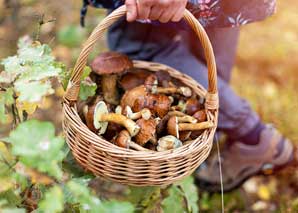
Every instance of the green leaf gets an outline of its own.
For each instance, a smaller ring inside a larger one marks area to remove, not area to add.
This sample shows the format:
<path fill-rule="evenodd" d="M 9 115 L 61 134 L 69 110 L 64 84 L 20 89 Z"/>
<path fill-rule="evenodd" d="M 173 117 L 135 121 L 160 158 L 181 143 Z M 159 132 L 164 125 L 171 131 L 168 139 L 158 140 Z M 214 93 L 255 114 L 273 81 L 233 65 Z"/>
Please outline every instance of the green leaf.
<path fill-rule="evenodd" d="M 63 27 L 58 33 L 58 42 L 61 44 L 71 48 L 80 46 L 81 42 L 84 41 L 85 36 L 85 32 L 83 31 L 81 27 L 74 25 L 70 25 Z"/>
<path fill-rule="evenodd" d="M 161 188 L 159 187 L 130 187 L 130 192 L 128 197 L 128 201 L 132 202 L 141 212 L 158 212 L 158 211 L 160 207 L 159 203 L 161 198 Z"/>
<path fill-rule="evenodd" d="M 12 172 L 11 166 L 12 166 L 14 162 L 14 158 L 11 153 L 6 144 L 0 141 L 0 177 L 0 182 L 5 181 L 7 181 L 7 179 L 1 179 L 2 178 L 6 177 L 11 175 L 11 170 Z M 0 184 L 0 192 L 1 190 L 1 185 L 3 184 Z"/>
<path fill-rule="evenodd" d="M 1 210 L 1 213 L 26 213 L 26 209 L 20 208 L 5 208 Z"/>
<path fill-rule="evenodd" d="M 181 189 L 184 195 L 184 197 L 187 203 L 188 212 L 196 213 L 199 212 L 198 205 L 198 200 L 199 200 L 198 196 L 198 192 L 197 188 L 194 183 L 194 178 L 191 176 L 190 176 L 175 184 L 177 186 Z"/>
<path fill-rule="evenodd" d="M 13 94 L 13 89 L 11 88 L 7 88 L 6 91 L 1 91 L 0 94 L 0 123 L 6 123 L 7 121 L 7 116 L 6 112 L 5 105 L 7 106 L 11 105 L 14 101 Z"/>
<path fill-rule="evenodd" d="M 88 99 L 88 97 L 91 97 L 95 95 L 96 93 L 97 85 L 95 83 L 91 83 L 86 81 L 82 81 L 80 86 L 79 99 L 83 101 Z"/>
<path fill-rule="evenodd" d="M 90 74 L 92 70 L 91 69 L 89 66 L 85 66 L 81 77 L 81 80 L 85 80 Z"/>
<path fill-rule="evenodd" d="M 91 69 L 89 66 L 85 66 L 85 67 L 82 74 L 81 79 L 80 87 L 79 98 L 84 101 L 85 99 L 86 101 L 88 97 L 91 97 L 95 95 L 96 93 L 97 86 L 96 83 L 92 82 L 92 81 L 89 77 L 90 74 L 92 70 Z"/>
<path fill-rule="evenodd" d="M 164 213 L 178 213 L 185 212 L 185 210 L 183 204 L 183 197 L 180 190 L 179 190 L 177 186 L 172 185 L 168 190 L 169 196 L 165 198 L 162 202 L 162 205 Z"/>
<path fill-rule="evenodd" d="M 79 204 L 79 206 L 80 212 L 97 213 L 97 212 L 106 213 L 133 213 L 134 209 L 133 205 L 128 202 L 110 201 L 101 202 L 98 198 L 93 195 L 88 187 L 85 179 L 73 179 L 67 183 L 64 192 L 66 192 L 66 196 L 68 197 L 68 202 L 72 204 Z"/>
<path fill-rule="evenodd" d="M 11 132 L 9 137 L 7 139 L 12 145 L 12 153 L 19 157 L 20 162 L 29 167 L 36 168 L 38 171 L 47 173 L 48 174 L 59 179 L 62 177 L 62 172 L 60 166 L 65 154 L 63 150 L 64 142 L 63 138 L 55 136 L 55 129 L 53 124 L 48 122 L 42 122 L 35 120 L 30 120 L 20 124 L 15 130 Z"/>
<path fill-rule="evenodd" d="M 69 190 L 70 193 L 72 193 L 72 199 L 70 199 L 72 204 L 78 203 L 79 204 L 80 212 L 92 212 L 90 213 L 102 212 L 98 209 L 102 208 L 102 204 L 100 200 L 96 197 L 92 195 L 90 189 L 85 185 L 75 180 L 71 180 L 66 184 L 67 190 Z"/>
<path fill-rule="evenodd" d="M 64 67 L 60 64 L 56 62 L 52 54 L 50 47 L 47 45 L 36 42 L 32 43 L 31 39 L 25 38 L 19 41 L 17 55 L 9 57 L 1 61 L 1 64 L 4 66 L 5 70 L 0 73 L 0 83 L 13 84 L 15 87 L 16 94 L 20 96 L 20 101 L 36 102 L 40 101 L 42 97 L 54 93 L 49 79 L 59 76 Z M 3 105 L 0 105 L 0 113 L 4 114 L 3 113 Z"/>
<path fill-rule="evenodd" d="M 132 204 L 128 202 L 111 201 L 107 201 L 102 203 L 102 213 L 132 213 L 134 212 L 134 208 Z"/>
<path fill-rule="evenodd" d="M 45 193 L 44 199 L 39 203 L 39 207 L 38 210 L 45 213 L 53 213 L 62 212 L 64 208 L 64 198 L 63 193 L 61 188 L 57 186 L 55 186 L 53 187 Z"/>
<path fill-rule="evenodd" d="M 25 83 L 26 82 L 18 83 L 15 86 L 16 91 L 19 93 L 19 101 L 36 102 L 38 102 L 42 100 L 42 97 L 50 94 L 54 93 L 54 91 L 51 86 L 50 82 L 45 82 L 33 81 L 35 82 Z"/>

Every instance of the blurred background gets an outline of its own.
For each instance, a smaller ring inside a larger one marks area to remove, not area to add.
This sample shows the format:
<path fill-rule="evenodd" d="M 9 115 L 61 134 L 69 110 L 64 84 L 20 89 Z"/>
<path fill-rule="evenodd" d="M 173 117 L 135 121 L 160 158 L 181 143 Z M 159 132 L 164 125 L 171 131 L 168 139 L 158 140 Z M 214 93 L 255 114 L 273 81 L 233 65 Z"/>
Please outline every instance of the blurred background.
<path fill-rule="evenodd" d="M 297 90 L 298 80 L 297 70 L 298 66 L 298 2 L 294 0 L 278 1 L 278 11 L 274 16 L 261 23 L 255 23 L 242 27 L 237 59 L 232 78 L 232 85 L 236 92 L 250 101 L 253 107 L 266 122 L 271 122 L 277 127 L 298 146 L 298 94 Z M 79 27 L 79 20 L 81 1 L 77 0 L 55 0 L 51 1 L 39 0 L 0 0 L 0 59 L 15 54 L 17 41 L 20 36 L 28 35 L 50 45 L 57 59 L 66 64 L 68 68 L 73 67 L 82 45 L 93 28 L 107 14 L 104 10 L 89 8 L 85 28 Z M 228 212 L 249 212 L 253 211 L 260 212 L 298 212 L 298 172 L 289 169 L 271 177 L 258 177 L 250 179 L 237 191 L 224 195 L 225 207 Z M 57 86 L 55 94 L 45 99 L 36 116 L 40 119 L 53 121 L 61 132 L 61 98 L 63 94 L 63 89 Z M 213 212 L 221 208 L 221 202 L 220 195 L 207 193 L 200 191 L 200 211 L 205 212 Z M 93 55 L 107 49 L 104 37 L 97 45 Z M 5 135 L 9 127 L 0 126 L 0 136 Z"/>

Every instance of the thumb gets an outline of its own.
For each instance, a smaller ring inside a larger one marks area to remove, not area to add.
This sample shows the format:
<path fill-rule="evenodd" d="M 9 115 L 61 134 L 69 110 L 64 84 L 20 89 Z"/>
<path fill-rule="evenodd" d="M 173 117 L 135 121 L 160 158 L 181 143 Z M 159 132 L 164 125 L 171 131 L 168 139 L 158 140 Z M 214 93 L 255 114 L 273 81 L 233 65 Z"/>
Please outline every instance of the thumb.
<path fill-rule="evenodd" d="M 137 18 L 137 4 L 136 0 L 126 0 L 125 3 L 127 9 L 127 13 L 126 18 L 128 22 L 131 22 L 136 20 Z"/>

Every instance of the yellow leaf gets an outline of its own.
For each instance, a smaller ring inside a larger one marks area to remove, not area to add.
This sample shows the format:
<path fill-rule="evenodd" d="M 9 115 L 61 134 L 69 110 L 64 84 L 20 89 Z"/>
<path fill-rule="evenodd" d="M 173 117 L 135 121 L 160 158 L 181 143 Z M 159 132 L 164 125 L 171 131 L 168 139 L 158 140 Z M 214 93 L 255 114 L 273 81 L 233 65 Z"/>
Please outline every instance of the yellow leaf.
<path fill-rule="evenodd" d="M 258 194 L 259 198 L 261 198 L 263 200 L 270 200 L 271 194 L 269 188 L 265 185 L 260 185 L 258 190 Z"/>
<path fill-rule="evenodd" d="M 17 163 L 15 166 L 15 170 L 20 174 L 25 176 L 31 179 L 31 181 L 33 184 L 40 183 L 40 184 L 49 185 L 54 183 L 54 180 L 50 177 L 38 171 L 27 167 L 20 163 Z"/>
<path fill-rule="evenodd" d="M 0 181 L 0 193 L 8 190 L 14 187 L 15 184 L 14 183 L 12 179 L 8 177 L 6 178 L 1 178 Z"/>
<path fill-rule="evenodd" d="M 49 97 L 44 97 L 42 100 L 41 104 L 39 104 L 39 107 L 42 109 L 49 109 L 53 104 L 53 100 Z"/>
<path fill-rule="evenodd" d="M 18 101 L 18 98 L 17 101 L 17 107 L 20 113 L 23 111 L 26 111 L 29 115 L 33 114 L 36 110 L 38 105 L 38 103 L 34 103 L 23 101 L 22 102 Z"/>
<path fill-rule="evenodd" d="M 55 91 L 56 96 L 61 97 L 63 97 L 65 92 L 62 86 L 59 86 Z"/>
<path fill-rule="evenodd" d="M 14 158 L 13 157 L 7 148 L 5 144 L 6 143 L 4 143 L 0 141 L 0 159 L 2 160 L 3 157 L 7 162 L 9 162 L 13 161 Z"/>

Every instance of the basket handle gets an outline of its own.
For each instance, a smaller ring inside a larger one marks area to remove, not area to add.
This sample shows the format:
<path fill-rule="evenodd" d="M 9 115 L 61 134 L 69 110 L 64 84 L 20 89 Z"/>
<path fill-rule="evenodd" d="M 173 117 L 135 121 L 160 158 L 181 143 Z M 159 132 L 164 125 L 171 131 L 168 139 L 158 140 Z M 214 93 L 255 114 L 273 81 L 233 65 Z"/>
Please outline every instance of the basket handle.
<path fill-rule="evenodd" d="M 98 39 L 104 35 L 105 30 L 121 17 L 125 15 L 127 10 L 125 5 L 123 5 L 104 18 L 93 31 L 83 46 L 83 48 L 78 58 L 68 84 L 66 92 L 63 99 L 67 102 L 76 102 L 78 97 L 80 86 L 80 81 L 83 70 L 87 62 L 88 57 L 90 53 Z M 205 56 L 207 62 L 208 74 L 208 92 L 206 95 L 206 100 L 205 105 L 206 109 L 214 110 L 218 109 L 218 102 L 217 81 L 216 64 L 212 46 L 209 39 L 207 34 L 204 29 L 195 17 L 186 9 L 184 13 L 184 18 L 197 35 L 201 43 L 204 50 Z"/>

